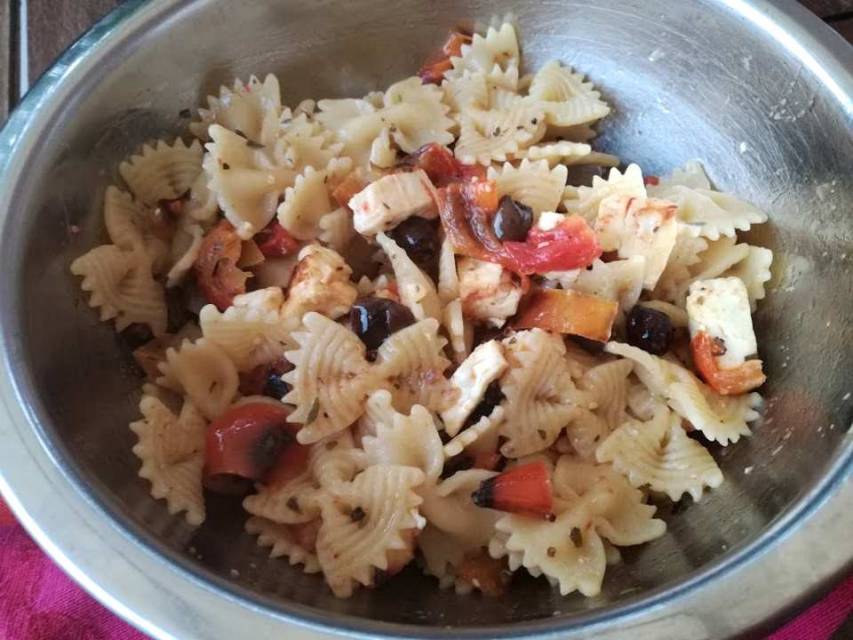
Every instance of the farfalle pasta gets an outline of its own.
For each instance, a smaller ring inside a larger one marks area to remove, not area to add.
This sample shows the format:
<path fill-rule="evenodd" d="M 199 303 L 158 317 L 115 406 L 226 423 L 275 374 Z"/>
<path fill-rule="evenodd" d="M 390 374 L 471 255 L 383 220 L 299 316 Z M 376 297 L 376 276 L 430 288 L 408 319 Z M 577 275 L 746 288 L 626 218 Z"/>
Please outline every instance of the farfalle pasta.
<path fill-rule="evenodd" d="M 240 493 L 245 529 L 274 561 L 320 577 L 338 598 L 380 584 L 412 563 L 462 597 L 499 596 L 519 569 L 548 580 L 561 594 L 599 595 L 609 565 L 623 560 L 618 548 L 644 544 L 667 534 L 655 506 L 662 501 L 699 500 L 726 480 L 707 443 L 733 447 L 759 418 L 764 373 L 751 316 L 766 294 L 774 255 L 737 234 L 768 220 L 759 208 L 715 189 L 698 161 L 657 177 L 596 147 L 597 123 L 611 112 L 607 95 L 585 73 L 555 60 L 524 70 L 515 25 L 501 20 L 479 34 L 455 32 L 416 74 L 360 96 L 292 102 L 274 75 L 232 81 L 201 105 L 187 133 L 147 143 L 118 166 L 119 181 L 103 192 L 104 240 L 70 264 L 92 309 L 133 344 L 135 360 L 144 373 L 134 449 L 152 496 L 192 526 L 205 526 L 205 491 Z"/>

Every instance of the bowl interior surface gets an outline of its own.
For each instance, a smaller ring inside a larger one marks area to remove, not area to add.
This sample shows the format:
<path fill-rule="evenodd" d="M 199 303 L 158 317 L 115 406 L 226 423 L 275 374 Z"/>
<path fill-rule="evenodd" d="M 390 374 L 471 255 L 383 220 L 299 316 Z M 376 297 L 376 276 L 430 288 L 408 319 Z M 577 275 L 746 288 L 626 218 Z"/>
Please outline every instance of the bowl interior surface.
<path fill-rule="evenodd" d="M 19 340 L 19 382 L 57 459 L 75 473 L 118 523 L 160 550 L 185 556 L 200 575 L 228 579 L 236 590 L 274 608 L 290 602 L 362 618 L 429 626 L 499 624 L 559 616 L 618 604 L 627 598 L 682 581 L 725 554 L 753 540 L 822 477 L 851 422 L 853 281 L 852 172 L 839 170 L 853 158 L 849 118 L 816 74 L 781 45 L 717 1 L 661 2 L 602 0 L 597 2 L 417 1 L 336 3 L 331 1 L 246 3 L 214 0 L 184 4 L 128 35 L 103 67 L 74 87 L 32 158 L 28 181 L 18 187 L 19 215 L 4 233 L 16 279 L 8 317 Z M 765 419 L 753 426 L 753 436 L 727 448 L 711 447 L 727 479 L 722 486 L 686 508 L 660 505 L 669 534 L 651 544 L 625 550 L 623 563 L 608 569 L 600 598 L 560 597 L 545 581 L 520 579 L 503 598 L 461 598 L 412 569 L 390 584 L 343 601 L 335 599 L 317 576 L 306 576 L 283 560 L 270 560 L 242 530 L 244 517 L 227 501 L 211 500 L 207 522 L 195 531 L 149 496 L 147 483 L 139 479 L 128 422 L 136 418 L 140 382 L 129 352 L 110 325 L 98 323 L 68 269 L 71 260 L 106 239 L 100 214 L 104 189 L 118 180 L 116 165 L 146 140 L 188 133 L 180 113 L 234 78 L 277 73 L 287 105 L 305 98 L 360 96 L 412 74 L 455 24 L 483 23 L 512 11 L 516 15 L 526 71 L 556 57 L 588 75 L 615 109 L 602 126 L 596 147 L 641 165 L 647 174 L 665 173 L 691 159 L 701 159 L 715 186 L 745 198 L 769 213 L 771 222 L 750 234 L 750 240 L 774 249 L 773 287 L 754 318 L 767 374 Z"/>

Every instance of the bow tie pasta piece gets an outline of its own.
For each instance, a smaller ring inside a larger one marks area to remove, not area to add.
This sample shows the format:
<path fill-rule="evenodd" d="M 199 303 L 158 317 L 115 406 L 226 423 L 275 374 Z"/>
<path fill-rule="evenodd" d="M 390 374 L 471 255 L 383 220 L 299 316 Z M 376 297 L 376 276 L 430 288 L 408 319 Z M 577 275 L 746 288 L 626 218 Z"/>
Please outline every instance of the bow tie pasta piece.
<path fill-rule="evenodd" d="M 162 140 L 158 140 L 155 146 L 144 145 L 140 154 L 133 155 L 119 165 L 119 173 L 138 200 L 149 206 L 156 206 L 160 200 L 170 200 L 182 197 L 191 187 L 202 170 L 202 160 L 203 150 L 199 141 L 195 140 L 188 146 L 179 138 L 171 146 Z"/>
<path fill-rule="evenodd" d="M 648 486 L 652 490 L 665 493 L 674 501 L 679 501 L 684 493 L 689 493 L 695 501 L 700 501 L 705 487 L 716 488 L 723 482 L 723 475 L 713 458 L 701 444 L 689 438 L 681 426 L 681 418 L 664 408 L 656 413 L 652 420 L 645 422 L 628 421 L 612 433 L 598 448 L 596 455 L 599 462 L 610 462 L 616 470 L 625 475 L 634 487 Z"/>
<path fill-rule="evenodd" d="M 379 347 L 376 360 L 376 374 L 388 383 L 396 409 L 407 412 L 414 404 L 419 404 L 432 411 L 441 411 L 453 403 L 457 396 L 457 392 L 443 375 L 450 363 L 443 351 L 447 341 L 438 335 L 439 322 L 431 318 L 427 318 L 394 333 Z"/>
<path fill-rule="evenodd" d="M 754 206 L 731 195 L 713 190 L 700 165 L 694 162 L 686 165 L 684 169 L 676 170 L 671 176 L 662 178 L 657 186 L 649 186 L 649 195 L 675 202 L 678 206 L 678 214 L 679 220 L 696 228 L 700 236 L 716 241 L 722 236 L 734 237 L 737 231 L 746 231 L 754 224 L 760 224 L 767 221 L 767 216 Z"/>
<path fill-rule="evenodd" d="M 578 389 L 588 392 L 591 402 L 596 404 L 596 411 L 605 421 L 607 428 L 611 431 L 620 425 L 626 417 L 625 411 L 629 384 L 628 377 L 633 369 L 633 363 L 629 360 L 622 359 L 598 365 L 588 370 L 578 382 Z"/>
<path fill-rule="evenodd" d="M 443 447 L 432 414 L 419 404 L 412 407 L 410 415 L 395 412 L 391 421 L 377 423 L 375 435 L 365 436 L 362 440 L 362 446 L 370 465 L 398 465 L 418 468 L 424 473 L 425 481 L 430 484 L 437 481 L 443 469 L 444 459 Z"/>
<path fill-rule="evenodd" d="M 246 521 L 245 528 L 247 533 L 258 536 L 257 545 L 263 548 L 270 547 L 270 558 L 286 557 L 290 565 L 302 565 L 304 573 L 311 574 L 320 572 L 319 562 L 315 552 L 304 547 L 300 540 L 301 529 L 292 525 L 285 525 L 270 521 L 260 517 L 251 517 Z M 312 527 L 320 525 L 318 520 L 316 525 L 309 523 Z"/>
<path fill-rule="evenodd" d="M 231 307 L 221 312 L 213 305 L 207 305 L 199 312 L 199 321 L 204 336 L 222 348 L 234 363 L 238 371 L 247 371 L 259 365 L 275 361 L 283 357 L 284 351 L 296 345 L 289 335 L 298 327 L 298 317 L 288 316 L 282 313 L 284 297 L 280 287 L 270 287 L 236 296 Z"/>
<path fill-rule="evenodd" d="M 490 83 L 511 91 L 518 89 L 520 59 L 518 42 L 514 26 L 507 21 L 498 27 L 490 26 L 485 35 L 474 34 L 470 44 L 462 44 L 460 56 L 451 57 L 452 69 L 445 73 L 446 78 L 452 80 L 462 78 L 469 74 L 483 74 Z"/>
<path fill-rule="evenodd" d="M 139 405 L 142 419 L 131 423 L 130 428 L 138 437 L 138 442 L 133 448 L 133 452 L 143 463 L 138 475 L 151 483 L 151 495 L 157 499 L 165 499 L 170 515 L 184 511 L 187 522 L 196 526 L 205 520 L 205 508 L 202 490 L 202 469 L 204 462 L 204 446 L 207 423 L 204 418 L 189 400 L 185 400 L 179 414 L 175 415 L 159 398 L 144 394 Z"/>
<path fill-rule="evenodd" d="M 284 354 L 295 368 L 282 377 L 291 387 L 291 391 L 282 399 L 286 403 L 293 404 L 296 408 L 287 421 L 303 425 L 296 437 L 301 444 L 310 444 L 346 429 L 363 414 L 366 396 L 378 386 L 379 378 L 366 361 L 364 345 L 355 334 L 339 324 L 315 312 L 310 312 L 303 317 L 305 331 L 296 332 L 292 335 L 300 347 L 296 350 Z"/>
<path fill-rule="evenodd" d="M 371 144 L 369 159 L 370 165 L 382 169 L 389 169 L 394 167 L 397 162 L 397 153 L 396 149 L 392 144 L 390 128 L 385 126 Z"/>
<path fill-rule="evenodd" d="M 443 94 L 440 88 L 430 84 L 423 84 L 419 77 L 411 77 L 390 86 L 384 96 L 384 107 L 381 111 L 382 118 L 391 125 L 391 134 L 395 142 L 404 153 L 412 153 L 424 145 L 430 143 L 436 143 L 446 145 L 453 143 L 454 137 L 449 131 L 455 124 L 447 115 L 449 108 L 442 102 Z"/>
<path fill-rule="evenodd" d="M 177 229 L 172 242 L 172 265 L 167 274 L 167 289 L 179 286 L 193 266 L 200 252 L 203 240 L 204 230 L 199 224 L 188 223 Z"/>
<path fill-rule="evenodd" d="M 576 590 L 589 597 L 599 595 L 606 566 L 605 552 L 602 540 L 590 524 L 587 512 L 582 504 L 563 513 L 553 522 L 517 515 L 504 516 L 496 524 L 496 530 L 505 537 L 497 544 L 490 544 L 490 554 L 494 557 L 508 555 L 510 568 L 524 566 L 533 576 L 544 575 L 559 587 L 561 595 L 566 595 Z"/>
<path fill-rule="evenodd" d="M 207 151 L 203 161 L 203 167 L 208 179 L 208 186 L 216 195 L 220 207 L 241 238 L 249 239 L 268 224 L 274 217 L 280 196 L 284 188 L 293 184 L 298 174 L 292 169 L 275 164 L 263 149 L 252 148 L 248 143 L 247 139 L 215 123 L 208 131 L 212 141 L 206 145 Z"/>
<path fill-rule="evenodd" d="M 578 506 L 585 510 L 590 525 L 604 538 L 616 545 L 623 546 L 642 544 L 662 536 L 667 528 L 664 522 L 654 518 L 656 507 L 644 503 L 644 494 L 629 484 L 628 480 L 609 465 L 599 465 L 578 461 L 568 456 L 560 456 L 553 474 L 553 484 L 558 496 L 568 502 L 570 510 Z"/>
<path fill-rule="evenodd" d="M 555 443 L 559 452 L 572 452 L 584 460 L 594 459 L 597 448 L 606 438 L 610 432 L 610 428 L 604 419 L 592 411 L 578 407 L 566 427 L 566 436 Z M 566 441 L 570 448 L 563 446 Z"/>
<path fill-rule="evenodd" d="M 756 392 L 737 396 L 721 396 L 713 391 L 682 366 L 623 343 L 609 342 L 605 347 L 606 352 L 635 361 L 634 372 L 651 393 L 664 400 L 675 412 L 688 421 L 706 437 L 723 445 L 736 442 L 743 436 L 750 433 L 747 423 L 758 419 L 759 413 L 755 410 L 760 406 L 761 398 Z"/>
<path fill-rule="evenodd" d="M 500 425 L 504 418 L 505 412 L 502 406 L 496 406 L 488 416 L 484 416 L 473 424 L 465 428 L 444 445 L 444 457 L 448 459 L 460 454 L 466 449 L 473 453 L 480 451 L 491 453 L 497 450 Z"/>
<path fill-rule="evenodd" d="M 464 316 L 461 298 L 456 298 L 446 304 L 442 313 L 442 321 L 450 340 L 450 345 L 454 362 L 459 363 L 469 355 L 473 344 L 473 326 Z"/>
<path fill-rule="evenodd" d="M 325 168 L 317 170 L 312 167 L 306 167 L 303 173 L 296 177 L 295 183 L 285 190 L 283 202 L 278 206 L 277 213 L 279 223 L 294 237 L 303 240 L 315 239 L 321 231 L 320 220 L 337 208 L 332 202 L 327 186 L 330 176 L 348 173 L 351 168 L 351 161 L 347 158 L 332 159 Z"/>
<path fill-rule="evenodd" d="M 311 116 L 305 113 L 294 114 L 285 109 L 279 134 L 272 151 L 273 157 L 277 163 L 301 173 L 309 166 L 319 170 L 326 166 L 334 159 L 339 157 L 344 145 L 335 141 L 335 136 L 333 132 L 327 130 Z"/>
<path fill-rule="evenodd" d="M 424 480 L 424 474 L 417 468 L 389 465 L 370 466 L 355 478 L 344 493 L 336 497 L 324 495 L 322 499 L 322 523 L 317 540 L 317 555 L 327 583 L 336 596 L 343 598 L 351 596 L 355 585 L 374 586 L 377 570 L 392 574 L 400 570 L 413 556 L 416 536 L 426 523 L 417 511 L 422 500 L 414 491 Z"/>
<path fill-rule="evenodd" d="M 502 379 L 501 388 L 506 397 L 503 406 L 507 414 L 501 428 L 501 433 L 507 440 L 500 450 L 505 456 L 516 458 L 545 449 L 554 442 L 573 415 L 581 399 L 573 383 L 565 358 L 565 348 L 561 339 L 538 329 L 519 332 L 503 341 L 509 369 Z"/>
<path fill-rule="evenodd" d="M 646 270 L 646 259 L 642 256 L 636 255 L 623 260 L 616 260 L 605 263 L 598 259 L 593 262 L 591 269 L 580 271 L 568 288 L 573 290 L 592 295 L 619 303 L 620 312 L 626 314 L 638 301 L 643 289 Z"/>
<path fill-rule="evenodd" d="M 489 104 L 489 90 L 485 73 L 466 71 L 458 77 L 446 78 L 441 85 L 444 92 L 444 102 L 451 108 L 450 115 L 458 123 L 459 115 L 472 108 L 486 109 Z"/>
<path fill-rule="evenodd" d="M 156 337 L 165 333 L 167 326 L 167 312 L 163 287 L 153 279 L 149 260 L 139 252 L 126 252 L 113 245 L 103 245 L 90 251 L 72 262 L 70 269 L 73 274 L 84 277 L 80 289 L 90 293 L 89 306 L 99 309 L 101 321 L 115 320 L 116 330 L 121 331 L 135 323 L 146 324 Z"/>
<path fill-rule="evenodd" d="M 254 74 L 246 84 L 235 78 L 232 90 L 221 85 L 218 97 L 208 95 L 208 109 L 199 109 L 199 121 L 190 124 L 190 129 L 195 136 L 203 140 L 208 140 L 210 126 L 216 124 L 236 132 L 255 143 L 269 145 L 275 141 L 282 115 L 281 94 L 278 79 L 273 75 L 268 73 L 262 84 Z"/>
<path fill-rule="evenodd" d="M 357 431 L 357 435 L 360 435 L 362 441 L 365 436 L 376 436 L 379 425 L 384 424 L 388 425 L 393 424 L 394 418 L 397 414 L 392 402 L 392 397 L 389 391 L 385 389 L 380 389 L 370 393 L 365 404 L 365 412 L 359 420 Z"/>
<path fill-rule="evenodd" d="M 420 509 L 422 514 L 432 526 L 454 537 L 465 551 L 477 550 L 487 545 L 494 533 L 494 525 L 500 515 L 496 511 L 475 506 L 471 499 L 471 494 L 479 488 L 482 482 L 496 475 L 496 472 L 482 469 L 471 469 L 458 472 L 436 485 L 426 487 L 420 492 L 424 499 Z"/>
<path fill-rule="evenodd" d="M 529 91 L 531 97 L 541 102 L 545 110 L 547 123 L 554 126 L 567 127 L 592 123 L 610 114 L 610 108 L 600 97 L 600 93 L 594 89 L 592 83 L 584 81 L 583 75 L 574 73 L 571 68 L 561 66 L 558 61 L 551 61 L 543 66 L 533 77 Z"/>
<path fill-rule="evenodd" d="M 536 162 L 524 159 L 517 168 L 506 162 L 499 170 L 491 166 L 488 170 L 488 178 L 495 181 L 499 197 L 505 195 L 532 208 L 537 217 L 544 211 L 555 211 L 560 202 L 566 182 L 567 170 L 565 166 L 560 165 L 550 170 L 547 161 L 543 160 Z"/>
<path fill-rule="evenodd" d="M 320 111 L 316 116 L 317 121 L 324 127 L 335 135 L 336 140 L 343 144 L 342 154 L 352 158 L 355 164 L 359 166 L 368 164 L 372 143 L 381 133 L 386 124 L 380 114 L 381 110 L 366 100 L 356 99 L 326 99 L 318 101 L 317 105 Z"/>
<path fill-rule="evenodd" d="M 521 151 L 514 158 L 518 160 L 525 159 L 532 161 L 545 160 L 551 168 L 561 165 L 596 164 L 607 166 L 615 166 L 619 164 L 618 158 L 605 154 L 594 152 L 589 144 L 569 141 L 570 140 L 562 140 L 555 142 L 550 142 L 531 146 Z M 561 197 L 565 190 L 561 189 Z M 556 206 L 550 210 L 556 210 Z"/>
<path fill-rule="evenodd" d="M 594 175 L 591 187 L 581 186 L 574 190 L 569 198 L 563 201 L 563 206 L 567 212 L 580 215 L 592 224 L 596 219 L 601 201 L 612 195 L 621 195 L 638 198 L 646 198 L 647 194 L 643 179 L 642 170 L 635 164 L 630 164 L 623 174 L 616 168 L 611 169 L 607 180 Z"/>
<path fill-rule="evenodd" d="M 141 251 L 151 264 L 153 274 L 162 273 L 169 261 L 169 247 L 165 239 L 155 231 L 153 214 L 142 204 L 134 199 L 128 194 L 113 186 L 106 189 L 104 200 L 104 222 L 109 236 L 113 244 L 125 251 Z"/>
<path fill-rule="evenodd" d="M 679 301 L 683 305 L 684 299 L 689 284 L 692 280 L 691 272 L 701 260 L 701 255 L 710 245 L 706 239 L 699 236 L 695 227 L 678 222 L 675 244 L 662 274 L 653 293 L 654 297 L 673 302 Z"/>
<path fill-rule="evenodd" d="M 317 483 L 322 490 L 336 494 L 348 483 L 352 481 L 368 464 L 367 454 L 361 449 L 355 447 L 352 436 L 348 430 L 312 445 L 310 461 L 311 471 Z"/>
<path fill-rule="evenodd" d="M 459 116 L 460 134 L 453 151 L 457 159 L 464 163 L 489 166 L 492 162 L 504 162 L 517 155 L 519 151 L 539 141 L 545 133 L 544 111 L 540 105 L 525 98 L 512 94 L 498 94 L 499 105 L 488 109 L 471 108 Z"/>
<path fill-rule="evenodd" d="M 193 342 L 185 339 L 179 350 L 170 347 L 166 353 L 166 361 L 159 366 L 162 374 L 157 383 L 170 389 L 184 392 L 205 417 L 212 420 L 221 415 L 231 403 L 237 393 L 239 382 L 237 370 L 225 351 L 215 343 L 206 338 L 201 338 Z"/>

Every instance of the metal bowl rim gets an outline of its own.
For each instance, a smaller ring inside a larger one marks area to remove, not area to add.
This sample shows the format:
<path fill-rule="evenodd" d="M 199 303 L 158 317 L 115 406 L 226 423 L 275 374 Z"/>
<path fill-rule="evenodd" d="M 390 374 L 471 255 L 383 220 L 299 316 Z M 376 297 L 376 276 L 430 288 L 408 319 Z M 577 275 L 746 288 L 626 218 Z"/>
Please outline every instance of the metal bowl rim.
<path fill-rule="evenodd" d="M 75 494 L 95 509 L 115 534 L 131 540 L 159 562 L 166 557 L 179 576 L 239 604 L 247 614 L 253 610 L 287 622 L 327 632 L 356 634 L 368 638 L 380 635 L 406 637 L 541 637 L 581 630 L 590 631 L 643 616 L 643 612 L 667 603 L 674 605 L 710 581 L 746 571 L 749 561 L 778 548 L 786 537 L 797 535 L 793 525 L 834 503 L 840 509 L 844 501 L 839 499 L 853 471 L 853 440 L 848 433 L 821 481 L 787 508 L 758 538 L 717 558 L 688 579 L 631 597 L 611 608 L 580 613 L 565 619 L 541 620 L 491 627 L 453 628 L 452 633 L 441 628 L 386 623 L 334 613 L 335 625 L 317 609 L 260 596 L 199 567 L 177 552 L 159 547 L 156 539 L 139 525 L 122 521 L 117 509 L 99 490 L 87 485 L 79 467 L 62 444 L 52 438 L 43 427 L 49 421 L 40 399 L 36 398 L 18 350 L 20 338 L 11 330 L 18 322 L 8 305 L 2 311 L 2 386 L 5 417 L 18 432 L 34 431 L 40 449 L 22 449 L 15 452 L 32 458 L 38 465 L 50 464 Z M 162 0 L 158 3 L 130 0 L 106 16 L 78 40 L 33 87 L 9 119 L 0 136 L 0 170 L 18 173 L 28 162 L 14 160 L 33 153 L 35 143 L 51 121 L 46 112 L 63 109 L 56 93 L 73 92 L 78 80 L 92 73 L 93 62 L 131 35 L 141 39 L 145 23 L 176 12 L 192 0 Z M 853 50 L 838 36 L 819 43 L 813 32 L 832 33 L 804 8 L 794 5 L 782 10 L 766 0 L 717 0 L 792 49 L 833 94 L 846 114 L 853 116 L 851 95 Z M 107 590 L 112 575 L 86 573 L 85 560 L 64 548 L 29 515 L 26 504 L 29 491 L 23 484 L 13 489 L 6 480 L 10 450 L 6 450 L 0 486 L 1 493 L 31 535 L 76 580 L 105 605 L 146 632 L 159 637 L 170 637 L 153 615 L 146 619 L 135 614 L 133 604 L 118 601 Z M 811 594 L 849 567 L 853 559 L 840 558 L 840 563 L 811 586 Z M 0 204 L 11 203 L 17 181 L 5 179 L 0 186 Z M 761 625 L 784 612 L 776 610 L 755 617 L 752 625 Z M 7 225 L 9 207 L 0 208 L 0 224 Z M 2 292 L 13 287 L 4 273 Z M 7 442 L 3 435 L 6 424 L 0 426 L 0 438 Z M 808 592 L 796 600 L 808 599 Z"/>

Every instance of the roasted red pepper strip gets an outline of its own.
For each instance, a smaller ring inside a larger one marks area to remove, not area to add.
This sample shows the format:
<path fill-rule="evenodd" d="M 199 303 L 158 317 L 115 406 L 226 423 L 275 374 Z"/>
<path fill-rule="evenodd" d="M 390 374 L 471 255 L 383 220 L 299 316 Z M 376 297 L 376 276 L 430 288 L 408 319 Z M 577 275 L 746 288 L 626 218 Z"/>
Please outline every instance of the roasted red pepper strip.
<path fill-rule="evenodd" d="M 437 187 L 444 187 L 454 182 L 467 181 L 474 179 L 486 180 L 486 169 L 481 165 L 469 165 L 459 162 L 447 148 L 436 143 L 429 143 L 402 159 L 397 165 L 404 168 L 421 169 L 425 171 L 433 184 Z"/>
<path fill-rule="evenodd" d="M 543 288 L 536 290 L 525 299 L 512 327 L 519 329 L 539 328 L 547 331 L 578 336 L 599 342 L 606 342 L 610 338 L 612 326 L 618 312 L 618 303 L 588 294 L 570 290 L 547 289 Z"/>
<path fill-rule="evenodd" d="M 535 226 L 531 229 L 525 242 L 506 241 L 503 245 L 513 261 L 517 272 L 526 275 L 583 268 L 591 264 L 602 252 L 593 230 L 582 217 L 572 214 L 551 230 L 545 231 Z"/>
<path fill-rule="evenodd" d="M 242 242 L 231 224 L 226 220 L 222 220 L 219 224 L 208 232 L 204 237 L 194 267 L 198 286 L 207 301 L 215 305 L 222 312 L 233 303 L 233 297 L 246 292 L 246 280 L 249 274 L 241 270 L 236 266 L 242 250 Z"/>
<path fill-rule="evenodd" d="M 443 46 L 441 51 L 429 58 L 417 73 L 424 84 L 430 83 L 435 84 L 440 84 L 444 77 L 444 73 L 452 68 L 451 57 L 461 57 L 461 45 L 471 43 L 471 36 L 460 32 L 452 32 Z"/>
<path fill-rule="evenodd" d="M 758 360 L 749 360 L 736 367 L 728 369 L 719 368 L 716 358 L 718 348 L 714 340 L 708 333 L 700 331 L 691 339 L 691 347 L 694 363 L 699 373 L 712 389 L 723 395 L 737 395 L 755 389 L 765 382 L 766 378 L 762 370 L 762 362 Z"/>
<path fill-rule="evenodd" d="M 532 228 L 524 242 L 500 242 L 494 232 L 492 221 L 498 205 L 497 191 L 493 181 L 473 179 L 463 183 L 453 183 L 438 191 L 439 213 L 445 233 L 458 254 L 497 263 L 514 272 L 523 275 L 575 269 L 587 266 L 602 254 L 594 232 L 581 216 L 569 216 L 553 229 L 545 231 L 536 227 Z"/>
<path fill-rule="evenodd" d="M 367 187 L 370 182 L 366 177 L 363 172 L 357 169 L 351 172 L 336 186 L 332 192 L 332 196 L 340 207 L 349 209 L 349 202 L 352 197 Z"/>
<path fill-rule="evenodd" d="M 299 241 L 292 236 L 288 232 L 278 221 L 274 220 L 263 229 L 255 235 L 253 239 L 261 253 L 266 257 L 281 257 L 295 253 L 299 250 L 300 246 Z"/>
<path fill-rule="evenodd" d="M 478 489 L 472 493 L 472 500 L 476 506 L 514 513 L 545 516 L 551 513 L 553 508 L 553 500 L 550 473 L 544 462 L 538 461 L 517 466 L 496 476 L 483 481 Z"/>
<path fill-rule="evenodd" d="M 206 435 L 204 475 L 206 484 L 210 489 L 221 485 L 222 477 L 236 477 L 254 481 L 264 480 L 270 470 L 279 466 L 282 458 L 301 458 L 303 454 L 295 450 L 306 448 L 296 442 L 295 436 L 297 427 L 286 421 L 290 411 L 286 406 L 279 403 L 258 401 L 234 406 L 209 425 Z"/>

